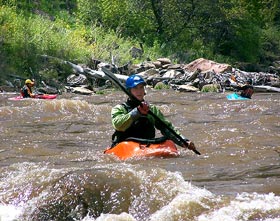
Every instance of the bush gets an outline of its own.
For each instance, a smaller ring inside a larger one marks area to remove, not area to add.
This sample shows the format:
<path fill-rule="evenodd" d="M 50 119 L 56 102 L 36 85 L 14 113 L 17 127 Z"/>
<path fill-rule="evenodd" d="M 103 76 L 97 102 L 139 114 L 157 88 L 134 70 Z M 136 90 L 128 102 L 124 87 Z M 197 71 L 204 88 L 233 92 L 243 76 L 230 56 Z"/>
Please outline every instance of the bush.
<path fill-rule="evenodd" d="M 171 87 L 169 85 L 165 84 L 162 82 L 158 82 L 155 86 L 154 88 L 160 90 L 164 89 L 168 89 Z"/>
<path fill-rule="evenodd" d="M 87 63 L 92 57 L 110 63 L 113 56 L 116 64 L 120 66 L 125 64 L 130 61 L 136 62 L 140 60 L 133 60 L 129 52 L 130 47 L 139 43 L 132 39 L 125 39 L 116 35 L 114 31 L 106 31 L 98 26 L 87 27 L 82 24 L 77 24 L 72 27 L 65 21 L 58 18 L 54 21 L 49 20 L 39 15 L 31 15 L 27 17 L 22 14 L 17 12 L 14 7 L 0 6 L 0 37 L 3 50 L 0 51 L 1 62 L 0 66 L 6 66 L 5 70 L 9 71 L 13 70 L 17 75 L 24 77 L 33 77 L 34 73 L 44 73 L 44 77 L 54 77 L 53 71 L 49 70 L 50 68 L 63 69 L 61 64 L 57 64 L 64 60 L 72 61 L 74 63 Z M 50 57 L 59 58 L 63 60 L 55 59 L 51 62 L 46 63 L 46 59 L 42 59 L 41 55 L 47 55 Z M 148 55 L 155 55 L 154 49 L 147 50 Z M 64 71 L 60 71 L 63 76 L 69 74 Z M 30 70 L 33 70 L 32 74 Z"/>

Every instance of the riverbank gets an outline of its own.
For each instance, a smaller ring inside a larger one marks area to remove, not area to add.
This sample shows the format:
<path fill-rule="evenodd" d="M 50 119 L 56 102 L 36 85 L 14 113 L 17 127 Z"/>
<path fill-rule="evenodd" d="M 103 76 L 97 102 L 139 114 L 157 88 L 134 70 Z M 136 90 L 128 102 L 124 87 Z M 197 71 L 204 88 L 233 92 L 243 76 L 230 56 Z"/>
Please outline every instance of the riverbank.
<path fill-rule="evenodd" d="M 93 67 L 89 67 L 84 65 L 75 64 L 65 60 L 65 64 L 72 68 L 73 73 L 68 76 L 65 83 L 60 82 L 56 79 L 50 80 L 47 83 L 36 79 L 37 91 L 41 93 L 55 94 L 65 92 L 69 92 L 79 94 L 90 95 L 94 93 L 103 93 L 103 90 L 114 87 L 107 76 L 103 73 L 102 68 L 106 68 L 116 76 L 123 84 L 127 78 L 132 72 L 141 76 L 146 80 L 148 86 L 157 89 L 166 89 L 171 88 L 174 90 L 182 92 L 215 92 L 236 91 L 239 85 L 243 85 L 246 81 L 250 79 L 254 88 L 255 92 L 280 92 L 280 74 L 277 72 L 273 73 L 257 72 L 246 72 L 235 68 L 227 64 L 222 64 L 202 58 L 196 60 L 188 64 L 174 64 L 167 58 L 160 58 L 153 62 L 144 62 L 138 65 L 128 65 L 124 67 L 119 67 L 99 61 L 95 61 Z M 13 85 L 11 81 L 8 86 L 1 86 L 0 91 L 19 91 L 22 83 L 18 78 Z"/>

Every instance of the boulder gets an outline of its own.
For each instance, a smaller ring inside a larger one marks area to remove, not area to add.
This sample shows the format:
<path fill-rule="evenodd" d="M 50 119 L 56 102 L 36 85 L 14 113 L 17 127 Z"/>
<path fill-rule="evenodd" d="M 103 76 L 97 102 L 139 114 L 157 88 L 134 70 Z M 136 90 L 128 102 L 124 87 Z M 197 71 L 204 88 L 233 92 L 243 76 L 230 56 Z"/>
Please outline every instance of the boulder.
<path fill-rule="evenodd" d="M 171 79 L 176 78 L 179 76 L 177 75 L 182 75 L 181 72 L 179 72 L 175 70 L 170 69 L 172 70 L 169 70 L 165 73 L 164 73 L 162 77 L 165 78 L 170 78 Z"/>
<path fill-rule="evenodd" d="M 73 74 L 67 77 L 67 85 L 72 86 L 78 86 L 88 84 L 87 78 L 84 74 L 80 74 L 76 73 L 77 74 Z"/>
<path fill-rule="evenodd" d="M 93 91 L 88 89 L 85 87 L 71 87 L 67 86 L 65 87 L 67 91 L 69 91 L 73 93 L 86 95 L 90 95 L 94 93 Z"/>
<path fill-rule="evenodd" d="M 194 72 L 198 70 L 199 70 L 203 73 L 213 71 L 216 73 L 221 73 L 229 71 L 230 72 L 232 71 L 232 67 L 231 66 L 227 64 L 223 64 L 219 63 L 209 60 L 203 58 L 199 58 L 188 64 L 184 66 L 184 69 L 188 71 Z"/>
<path fill-rule="evenodd" d="M 161 62 L 162 65 L 171 64 L 171 60 L 167 58 L 158 58 L 157 61 Z"/>
<path fill-rule="evenodd" d="M 181 69 L 181 65 L 179 64 L 170 64 L 168 67 L 168 69 Z"/>
<path fill-rule="evenodd" d="M 189 85 L 172 85 L 172 88 L 181 92 L 198 92 L 199 90 L 199 89 L 193 86 Z"/>
<path fill-rule="evenodd" d="M 156 68 L 161 68 L 162 67 L 162 63 L 159 61 L 154 61 L 153 64 L 154 64 Z"/>

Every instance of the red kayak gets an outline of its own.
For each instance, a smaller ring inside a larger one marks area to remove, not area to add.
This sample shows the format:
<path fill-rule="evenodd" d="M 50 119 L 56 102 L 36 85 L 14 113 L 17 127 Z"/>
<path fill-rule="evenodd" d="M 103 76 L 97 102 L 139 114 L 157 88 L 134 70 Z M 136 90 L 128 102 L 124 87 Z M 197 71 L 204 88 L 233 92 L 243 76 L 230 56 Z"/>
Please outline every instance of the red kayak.
<path fill-rule="evenodd" d="M 104 151 L 105 154 L 112 154 L 118 157 L 119 159 L 124 160 L 134 157 L 175 157 L 179 156 L 179 153 L 177 148 L 174 142 L 170 140 L 165 140 L 159 143 L 140 142 L 138 141 L 132 140 L 128 140 L 119 143 L 115 146 L 113 148 L 109 148 Z"/>
<path fill-rule="evenodd" d="M 11 100 L 16 100 L 31 99 L 54 99 L 59 95 L 55 94 L 43 94 L 39 95 L 35 95 L 35 98 L 23 98 L 22 96 L 18 96 L 10 98 L 8 99 Z"/>

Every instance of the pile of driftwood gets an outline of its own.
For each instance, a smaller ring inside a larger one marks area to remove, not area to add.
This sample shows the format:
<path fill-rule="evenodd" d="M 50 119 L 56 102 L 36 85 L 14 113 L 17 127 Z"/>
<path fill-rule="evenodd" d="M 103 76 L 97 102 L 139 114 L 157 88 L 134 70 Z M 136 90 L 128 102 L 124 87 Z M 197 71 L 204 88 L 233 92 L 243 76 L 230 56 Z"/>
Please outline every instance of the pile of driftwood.
<path fill-rule="evenodd" d="M 150 87 L 158 87 L 169 86 L 175 90 L 189 92 L 196 92 L 200 91 L 205 92 L 219 92 L 227 90 L 234 90 L 234 86 L 237 84 L 243 84 L 248 79 L 252 79 L 254 88 L 256 92 L 280 92 L 280 77 L 279 73 L 249 72 L 242 71 L 227 64 L 222 64 L 206 59 L 200 58 L 188 64 L 174 64 L 167 58 L 160 58 L 153 62 L 149 61 L 136 65 L 128 65 L 119 68 L 113 65 L 95 61 L 94 68 L 86 67 L 82 65 L 77 65 L 66 61 L 67 64 L 71 65 L 76 74 L 70 75 L 67 79 L 67 84 L 66 89 L 74 93 L 91 94 L 97 89 L 101 89 L 112 86 L 107 77 L 100 68 L 104 67 L 113 72 L 120 81 L 124 82 L 131 73 L 139 74 L 144 78 Z"/>

